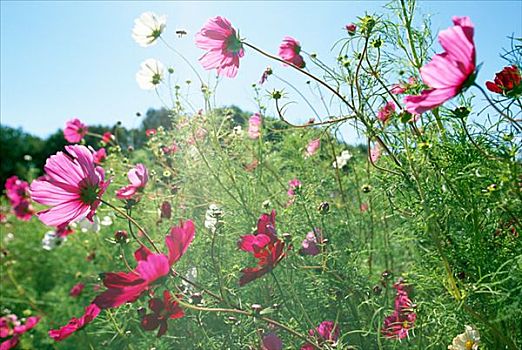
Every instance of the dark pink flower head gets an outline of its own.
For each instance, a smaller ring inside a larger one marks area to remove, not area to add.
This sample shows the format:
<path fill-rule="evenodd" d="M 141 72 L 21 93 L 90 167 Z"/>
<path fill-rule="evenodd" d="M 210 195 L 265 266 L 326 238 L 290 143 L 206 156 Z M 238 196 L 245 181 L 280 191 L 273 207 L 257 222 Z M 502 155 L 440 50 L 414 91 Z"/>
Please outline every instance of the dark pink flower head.
<path fill-rule="evenodd" d="M 148 181 L 148 171 L 146 167 L 142 164 L 138 163 L 135 167 L 128 172 L 128 177 L 130 185 L 125 186 L 116 191 L 117 198 L 122 199 L 129 199 L 133 197 L 137 192 L 143 189 L 146 185 Z"/>
<path fill-rule="evenodd" d="M 340 330 L 338 326 L 335 322 L 331 321 L 323 321 L 319 326 L 314 329 L 309 330 L 309 335 L 316 338 L 320 344 L 325 343 L 332 345 L 336 343 L 338 339 L 340 334 Z M 311 350 L 315 348 L 311 344 L 307 343 L 301 347 L 301 350 Z"/>
<path fill-rule="evenodd" d="M 208 20 L 204 26 L 196 35 L 196 47 L 208 51 L 199 59 L 205 70 L 216 69 L 219 76 L 225 76 L 233 79 L 237 74 L 239 66 L 239 59 L 244 56 L 244 52 L 243 45 L 236 31 L 228 20 L 223 17 L 217 16 Z"/>
<path fill-rule="evenodd" d="M 104 144 L 108 144 L 114 139 L 114 135 L 110 132 L 105 132 L 102 136 L 102 142 L 106 143 Z"/>
<path fill-rule="evenodd" d="M 521 81 L 522 80 L 520 71 L 518 67 L 514 65 L 510 66 L 504 67 L 502 71 L 495 74 L 494 82 L 490 81 L 486 81 L 486 87 L 492 92 L 508 96 L 517 95 L 522 92 L 522 88 Z"/>
<path fill-rule="evenodd" d="M 282 350 L 283 348 L 283 344 L 282 340 L 275 334 L 273 333 L 268 333 L 264 335 L 262 339 L 261 350 Z"/>
<path fill-rule="evenodd" d="M 71 289 L 69 293 L 70 296 L 73 297 L 78 297 L 82 292 L 85 286 L 82 282 L 75 284 Z"/>
<path fill-rule="evenodd" d="M 146 130 L 146 135 L 147 137 L 151 137 L 157 134 L 157 130 L 153 128 L 149 129 Z"/>
<path fill-rule="evenodd" d="M 301 50 L 300 42 L 295 39 L 289 36 L 285 36 L 279 48 L 279 55 L 281 59 L 300 68 L 305 68 L 305 63 L 303 58 L 300 54 Z"/>
<path fill-rule="evenodd" d="M 350 23 L 346 25 L 345 28 L 350 36 L 351 36 L 355 35 L 357 27 L 354 23 Z"/>
<path fill-rule="evenodd" d="M 164 201 L 161 206 L 160 211 L 160 215 L 161 219 L 170 219 L 172 215 L 172 207 L 169 201 Z"/>
<path fill-rule="evenodd" d="M 94 152 L 93 155 L 93 159 L 95 164 L 99 165 L 107 158 L 107 154 L 105 148 L 100 148 L 100 149 Z"/>
<path fill-rule="evenodd" d="M 474 31 L 474 27 L 469 17 L 453 17 L 454 26 L 440 32 L 439 35 L 439 41 L 445 52 L 435 55 L 429 63 L 423 66 L 420 70 L 423 81 L 429 88 L 421 92 L 421 95 L 409 95 L 404 98 L 405 108 L 409 113 L 418 115 L 441 105 L 458 94 L 464 88 L 470 83 L 469 79 L 473 74 L 476 68 L 475 63 L 476 57 L 475 46 L 473 38 Z"/>
<path fill-rule="evenodd" d="M 163 299 L 157 298 L 153 298 L 149 300 L 149 307 L 153 313 L 143 315 L 141 322 L 141 327 L 147 331 L 152 331 L 159 327 L 157 337 L 164 335 L 168 328 L 168 323 L 166 322 L 170 319 L 177 319 L 184 316 L 184 312 L 179 305 L 178 302 L 173 299 L 169 292 L 165 290 L 163 293 Z M 181 294 L 176 297 L 181 299 Z"/>
<path fill-rule="evenodd" d="M 385 318 L 381 331 L 384 336 L 391 339 L 403 339 L 409 336 L 409 331 L 414 327 L 414 323 L 416 319 L 416 314 L 414 311 L 414 305 L 408 295 L 407 287 L 401 279 L 399 282 L 395 283 L 394 287 L 397 291 L 396 297 L 394 303 L 394 310 L 392 314 Z"/>
<path fill-rule="evenodd" d="M 78 143 L 84 138 L 88 131 L 88 127 L 84 124 L 83 124 L 79 119 L 75 118 L 68 121 L 64 130 L 64 136 L 67 141 L 71 143 Z"/>
<path fill-rule="evenodd" d="M 59 329 L 51 330 L 48 333 L 50 337 L 56 341 L 60 341 L 66 339 L 75 332 L 83 328 L 88 324 L 94 320 L 99 314 L 101 310 L 96 304 L 93 303 L 85 308 L 85 312 L 79 319 L 75 317 L 72 318 L 67 325 L 64 326 Z"/>
<path fill-rule="evenodd" d="M 388 101 L 384 106 L 379 109 L 378 113 L 377 118 L 384 123 L 389 120 L 389 118 L 395 114 L 396 107 L 393 101 Z"/>
<path fill-rule="evenodd" d="M 17 205 L 13 206 L 13 210 L 16 217 L 20 220 L 25 221 L 29 221 L 34 214 L 35 212 L 31 204 L 28 200 L 21 200 Z"/>
<path fill-rule="evenodd" d="M 86 217 L 91 221 L 100 203 L 100 199 L 110 182 L 105 180 L 105 176 L 103 168 L 95 166 L 92 152 L 87 147 L 80 145 L 65 146 L 65 152 L 59 152 L 47 159 L 45 167 L 46 176 L 33 181 L 30 187 L 30 193 L 33 201 L 52 207 L 36 214 L 43 223 L 50 226 L 66 225 L 73 221 L 78 221 Z"/>
<path fill-rule="evenodd" d="M 250 117 L 249 121 L 248 136 L 252 139 L 258 139 L 261 134 L 261 125 L 262 121 L 261 116 L 259 113 L 255 113 Z"/>
<path fill-rule="evenodd" d="M 69 235 L 74 233 L 74 230 L 68 225 L 61 225 L 56 228 L 56 233 L 57 237 L 63 238 L 68 236 Z"/>
<path fill-rule="evenodd" d="M 101 308 L 114 308 L 128 302 L 133 302 L 152 286 L 151 285 L 159 279 L 169 274 L 170 268 L 186 251 L 194 238 L 195 230 L 193 222 L 188 220 L 172 228 L 170 234 L 166 237 L 165 242 L 168 249 L 168 256 L 161 254 L 154 254 L 147 248 L 143 246 L 138 249 L 134 255 L 137 262 L 137 266 L 133 271 L 129 272 L 106 273 L 103 282 L 108 289 L 97 296 L 93 302 Z"/>
<path fill-rule="evenodd" d="M 6 180 L 5 187 L 6 191 L 6 195 L 10 201 L 11 205 L 15 206 L 24 200 L 30 199 L 28 190 L 29 186 L 27 182 L 21 180 L 16 176 L 12 176 Z"/>
<path fill-rule="evenodd" d="M 179 148 L 178 144 L 174 141 L 175 142 L 172 142 L 171 146 L 166 146 L 162 147 L 162 150 L 164 154 L 170 155 L 176 153 L 179 149 Z"/>
<path fill-rule="evenodd" d="M 242 236 L 238 242 L 238 248 L 242 250 L 253 254 L 254 258 L 258 260 L 257 266 L 253 268 L 247 268 L 243 269 L 239 284 L 242 286 L 258 278 L 271 271 L 281 260 L 285 255 L 284 247 L 285 243 L 276 237 L 275 220 L 276 212 L 273 210 L 271 214 L 262 214 L 258 221 L 256 234 Z"/>

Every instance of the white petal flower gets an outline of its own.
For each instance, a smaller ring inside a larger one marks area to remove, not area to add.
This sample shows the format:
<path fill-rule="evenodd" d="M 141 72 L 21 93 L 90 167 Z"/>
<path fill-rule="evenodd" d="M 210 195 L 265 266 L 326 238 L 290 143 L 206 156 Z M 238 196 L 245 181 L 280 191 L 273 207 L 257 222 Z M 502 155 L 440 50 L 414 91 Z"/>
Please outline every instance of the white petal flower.
<path fill-rule="evenodd" d="M 470 326 L 466 325 L 464 333 L 460 334 L 453 339 L 452 344 L 448 346 L 448 350 L 476 350 L 479 348 L 480 338 L 479 331 Z"/>
<path fill-rule="evenodd" d="M 153 89 L 160 84 L 163 79 L 164 73 L 164 65 L 156 59 L 150 58 L 141 63 L 140 68 L 136 75 L 136 79 L 140 88 L 147 90 Z"/>
<path fill-rule="evenodd" d="M 208 229 L 214 234 L 216 230 L 221 223 L 221 219 L 223 215 L 223 212 L 221 208 L 220 208 L 215 204 L 210 204 L 209 207 L 206 212 L 204 226 Z"/>
<path fill-rule="evenodd" d="M 139 18 L 135 19 L 134 23 L 135 23 L 132 34 L 133 39 L 137 42 L 140 46 L 145 47 L 153 45 L 156 43 L 156 39 L 162 34 L 166 27 L 167 16 L 159 16 L 152 12 L 144 12 Z"/>
<path fill-rule="evenodd" d="M 94 215 L 93 222 L 91 222 L 87 219 L 83 219 L 76 223 L 76 222 L 71 223 L 70 226 L 75 229 L 79 229 L 81 232 L 85 233 L 89 231 L 95 232 L 96 233 L 100 231 L 100 225 L 99 227 L 100 222 L 99 217 L 95 216 Z"/>
<path fill-rule="evenodd" d="M 332 164 L 333 167 L 336 168 L 342 169 L 343 167 L 347 165 L 348 162 L 353 156 L 349 151 L 345 150 L 346 151 L 342 151 L 340 156 L 336 157 L 336 159 Z"/>
<path fill-rule="evenodd" d="M 114 223 L 113 222 L 110 216 L 104 216 L 101 221 L 100 224 L 103 226 L 110 226 Z"/>
<path fill-rule="evenodd" d="M 46 232 L 43 239 L 42 240 L 42 248 L 45 250 L 49 251 L 57 247 L 63 243 L 66 239 L 65 237 L 63 238 L 59 237 L 57 233 L 54 231 L 49 231 L 47 232 Z"/>

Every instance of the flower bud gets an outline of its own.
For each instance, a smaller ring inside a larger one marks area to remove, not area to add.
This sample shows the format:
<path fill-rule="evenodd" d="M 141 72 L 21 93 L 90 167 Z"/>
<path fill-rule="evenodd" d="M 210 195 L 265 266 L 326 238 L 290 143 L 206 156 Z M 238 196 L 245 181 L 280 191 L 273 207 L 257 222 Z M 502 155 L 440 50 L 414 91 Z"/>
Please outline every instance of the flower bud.
<path fill-rule="evenodd" d="M 117 230 L 114 235 L 114 237 L 117 243 L 126 243 L 128 240 L 128 234 L 126 230 Z"/>
<path fill-rule="evenodd" d="M 330 211 L 330 207 L 328 202 L 325 201 L 320 203 L 317 209 L 318 210 L 320 214 L 326 214 Z"/>

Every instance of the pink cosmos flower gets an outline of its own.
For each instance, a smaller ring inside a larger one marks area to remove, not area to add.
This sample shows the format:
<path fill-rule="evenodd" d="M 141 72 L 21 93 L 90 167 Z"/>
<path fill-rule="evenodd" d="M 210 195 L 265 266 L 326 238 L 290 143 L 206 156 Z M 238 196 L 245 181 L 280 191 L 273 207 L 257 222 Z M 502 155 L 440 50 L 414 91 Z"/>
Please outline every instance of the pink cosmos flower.
<path fill-rule="evenodd" d="M 320 146 L 320 139 L 314 139 L 309 142 L 306 149 L 306 154 L 308 157 L 312 156 L 316 153 Z"/>
<path fill-rule="evenodd" d="M 283 344 L 282 340 L 275 334 L 273 333 L 268 333 L 264 335 L 262 339 L 261 350 L 282 350 L 283 348 Z"/>
<path fill-rule="evenodd" d="M 116 191 L 116 197 L 120 199 L 130 199 L 139 191 L 143 189 L 146 185 L 148 181 L 148 170 L 143 164 L 139 163 L 132 169 L 128 173 L 128 178 L 130 182 L 130 185 L 125 186 Z"/>
<path fill-rule="evenodd" d="M 10 202 L 13 206 L 19 203 L 24 200 L 30 199 L 28 190 L 29 186 L 27 182 L 21 180 L 16 176 L 12 176 L 7 179 L 5 184 L 6 194 Z"/>
<path fill-rule="evenodd" d="M 179 149 L 179 148 L 178 144 L 174 141 L 175 142 L 172 142 L 171 146 L 166 146 L 162 147 L 162 150 L 164 154 L 170 155 L 176 153 Z"/>
<path fill-rule="evenodd" d="M 88 131 L 88 127 L 84 124 L 83 124 L 79 119 L 75 118 L 68 121 L 64 130 L 64 136 L 67 141 L 71 143 L 78 143 L 84 138 Z"/>
<path fill-rule="evenodd" d="M 171 228 L 170 234 L 166 237 L 165 242 L 168 249 L 168 256 L 161 254 L 154 254 L 147 248 L 143 246 L 138 249 L 134 255 L 137 262 L 137 266 L 133 271 L 129 272 L 106 273 L 104 278 L 103 283 L 108 289 L 96 297 L 93 302 L 102 309 L 119 307 L 121 305 L 128 302 L 132 302 L 139 298 L 144 292 L 148 290 L 155 281 L 169 274 L 171 266 L 181 258 L 188 248 L 194 238 L 195 230 L 193 222 L 189 220 Z"/>
<path fill-rule="evenodd" d="M 308 232 L 305 238 L 302 243 L 302 247 L 299 252 L 303 255 L 309 255 L 313 256 L 317 255 L 321 252 L 320 251 L 316 234 L 316 232 L 320 232 L 320 229 L 314 227 L 314 231 L 312 231 Z"/>
<path fill-rule="evenodd" d="M 300 54 L 301 50 L 300 42 L 295 39 L 289 36 L 285 36 L 279 48 L 279 55 L 283 60 L 300 68 L 305 68 L 305 63 L 303 58 Z"/>
<path fill-rule="evenodd" d="M 249 121 L 248 136 L 252 139 L 256 139 L 260 137 L 261 131 L 261 125 L 262 121 L 261 116 L 259 113 L 255 113 L 250 117 Z"/>
<path fill-rule="evenodd" d="M 100 149 L 94 152 L 93 155 L 93 159 L 95 164 L 99 165 L 107 158 L 107 154 L 105 148 L 100 148 Z"/>
<path fill-rule="evenodd" d="M 218 16 L 208 20 L 202 29 L 196 35 L 196 47 L 208 51 L 199 59 L 205 70 L 216 69 L 219 76 L 225 76 L 233 79 L 237 74 L 239 66 L 239 61 L 244 55 L 243 45 L 239 37 L 229 21 L 223 17 Z"/>
<path fill-rule="evenodd" d="M 73 297 L 78 297 L 82 292 L 85 286 L 82 282 L 75 284 L 71 289 L 69 293 L 70 296 Z"/>
<path fill-rule="evenodd" d="M 287 192 L 288 196 L 290 197 L 294 197 L 296 194 L 296 190 L 300 189 L 302 185 L 301 181 L 299 179 L 295 178 L 288 182 L 289 188 Z"/>
<path fill-rule="evenodd" d="M 105 132 L 102 136 L 102 142 L 105 142 L 103 143 L 108 144 L 114 139 L 114 135 L 110 132 Z"/>
<path fill-rule="evenodd" d="M 92 322 L 99 314 L 102 309 L 92 302 L 90 305 L 85 308 L 85 313 L 79 318 L 73 317 L 68 323 L 68 324 L 58 329 L 48 331 L 49 336 L 56 341 L 61 341 L 67 338 L 75 332 L 83 328 L 88 324 Z"/>
<path fill-rule="evenodd" d="M 370 159 L 372 163 L 373 163 L 377 162 L 381 155 L 381 147 L 379 143 L 376 143 L 370 150 Z"/>
<path fill-rule="evenodd" d="M 177 319 L 183 317 L 184 313 L 183 309 L 179 306 L 178 302 L 173 299 L 168 290 L 163 291 L 163 299 L 157 298 L 153 298 L 149 300 L 149 307 L 153 313 L 143 315 L 141 322 L 141 327 L 147 331 L 152 331 L 159 327 L 157 337 L 160 337 L 165 334 L 168 328 L 168 323 L 166 322 L 170 319 Z M 180 299 L 182 295 L 178 295 L 177 298 Z"/>
<path fill-rule="evenodd" d="M 320 344 L 325 343 L 332 345 L 336 343 L 339 337 L 340 333 L 339 327 L 332 321 L 323 321 L 319 326 L 314 329 L 309 330 L 309 335 L 316 338 Z M 301 350 L 311 350 L 315 349 L 311 344 L 307 343 L 301 347 Z"/>
<path fill-rule="evenodd" d="M 369 207 L 368 203 L 361 203 L 360 208 L 360 212 L 363 213 L 367 211 L 368 211 Z"/>
<path fill-rule="evenodd" d="M 19 179 L 17 176 L 12 176 L 6 180 L 5 186 L 6 190 L 6 194 L 9 200 L 12 207 L 14 213 L 17 218 L 23 221 L 29 221 L 34 214 L 34 210 L 30 202 L 29 187 L 28 183 Z"/>
<path fill-rule="evenodd" d="M 44 224 L 51 226 L 66 225 L 73 221 L 78 221 L 86 217 L 91 223 L 96 210 L 100 203 L 100 199 L 110 182 L 105 180 L 105 176 L 103 168 L 95 166 L 92 152 L 87 147 L 80 145 L 65 146 L 65 152 L 59 152 L 48 159 L 44 168 L 46 176 L 33 181 L 30 187 L 30 193 L 33 200 L 52 207 L 36 214 Z"/>
<path fill-rule="evenodd" d="M 417 84 L 416 78 L 414 77 L 410 77 L 409 79 L 408 77 L 408 82 L 405 82 L 401 81 L 400 83 L 392 85 L 390 92 L 397 95 L 402 94 L 408 90 L 408 89 Z"/>
<path fill-rule="evenodd" d="M 396 107 L 393 101 L 388 101 L 378 112 L 377 118 L 384 123 L 392 116 L 395 114 Z"/>
<path fill-rule="evenodd" d="M 403 339 L 409 336 L 409 331 L 413 328 L 416 318 L 416 314 L 413 309 L 414 305 L 410 299 L 405 285 L 401 279 L 393 285 L 397 292 L 394 304 L 394 310 L 392 314 L 385 318 L 383 326 L 381 330 L 382 334 L 387 338 L 392 339 Z"/>
<path fill-rule="evenodd" d="M 157 130 L 153 128 L 149 129 L 146 130 L 146 135 L 147 137 L 151 137 L 157 134 Z"/>
<path fill-rule="evenodd" d="M 20 336 L 33 328 L 39 323 L 40 317 L 36 316 L 28 317 L 23 325 L 21 323 L 18 319 L 16 315 L 8 315 L 0 318 L 0 338 L 4 338 L 12 337 L 0 343 L 0 350 L 7 350 L 15 348 L 19 342 Z"/>
<path fill-rule="evenodd" d="M 238 246 L 241 250 L 251 253 L 258 261 L 257 267 L 251 268 L 245 268 L 241 271 L 242 275 L 240 278 L 239 285 L 242 286 L 272 271 L 285 255 L 284 247 L 285 243 L 277 238 L 275 227 L 275 220 L 276 212 L 273 210 L 270 215 L 266 214 L 262 214 L 258 221 L 256 233 L 249 235 L 241 236 Z"/>
<path fill-rule="evenodd" d="M 421 95 L 415 96 L 411 95 L 404 97 L 405 109 L 412 114 L 420 114 L 439 106 L 455 96 L 469 84 L 469 79 L 473 74 L 476 68 L 475 63 L 476 57 L 475 46 L 473 38 L 474 31 L 474 27 L 469 17 L 453 17 L 454 26 L 440 32 L 439 35 L 439 41 L 445 52 L 434 56 L 431 61 L 420 69 L 423 82 L 430 88 L 421 92 Z"/>

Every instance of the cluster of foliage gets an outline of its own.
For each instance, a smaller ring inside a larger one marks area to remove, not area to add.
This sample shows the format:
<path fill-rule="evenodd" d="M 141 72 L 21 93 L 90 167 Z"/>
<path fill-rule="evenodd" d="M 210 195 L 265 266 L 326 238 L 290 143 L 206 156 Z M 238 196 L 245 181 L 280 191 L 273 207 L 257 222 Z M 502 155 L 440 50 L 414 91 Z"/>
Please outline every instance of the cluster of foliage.
<path fill-rule="evenodd" d="M 474 82 L 476 73 L 473 25 L 468 17 L 454 18 L 454 25 L 438 35 L 445 52 L 431 59 L 429 25 L 414 26 L 415 2 L 390 3 L 384 16 L 367 15 L 346 26 L 346 34 L 339 42 L 338 66 L 326 67 L 315 54 L 304 54 L 298 41 L 286 36 L 276 57 L 237 37 L 231 22 L 221 17 L 212 18 L 196 36 L 196 44 L 208 52 L 200 59 L 205 69 L 217 69 L 218 76 L 235 77 L 246 48 L 286 64 L 280 69 L 293 69 L 338 101 L 325 104 L 325 115 L 339 114 L 297 126 L 285 119 L 285 104 L 291 95 L 277 89 L 265 98 L 259 91 L 277 72 L 268 68 L 254 89 L 259 110 L 247 119 L 238 109 L 214 109 L 211 86 L 201 81 L 205 104 L 198 113 L 189 113 L 180 95 L 174 94 L 167 127 L 148 128 L 142 149 L 125 148 L 118 137 L 103 139 L 108 156 L 101 158 L 81 144 L 87 129 L 79 120 L 69 122 L 64 137 L 78 143 L 51 157 L 44 176 L 31 183 L 30 193 L 40 221 L 54 227 L 41 241 L 45 228 L 36 218 L 20 224 L 11 214 L 2 217 L 2 292 L 0 303 L 5 314 L 41 317 L 28 335 L 18 335 L 5 318 L 5 335 L 27 348 L 107 347 L 117 349 L 370 349 L 516 349 L 522 346 L 522 243 L 520 239 L 522 204 L 520 153 L 521 114 L 520 47 L 505 55 L 510 64 L 487 85 L 491 95 Z M 133 36 L 142 47 L 155 43 L 165 29 L 165 17 L 146 12 L 136 22 Z M 158 89 L 165 79 L 162 63 L 147 59 L 136 78 L 144 89 Z M 365 147 L 352 147 L 340 141 L 340 126 L 351 121 L 368 140 Z M 11 202 L 26 190 L 21 182 L 6 189 Z M 475 90 L 487 98 L 486 107 L 471 93 Z M 276 119 L 268 116 L 268 104 L 275 104 Z M 56 169 L 74 169 L 66 175 Z"/>

